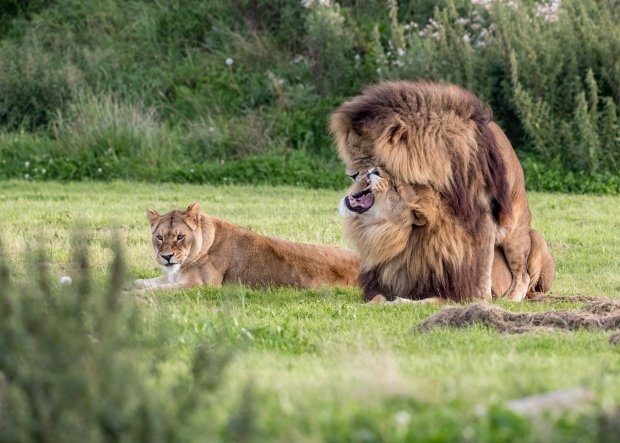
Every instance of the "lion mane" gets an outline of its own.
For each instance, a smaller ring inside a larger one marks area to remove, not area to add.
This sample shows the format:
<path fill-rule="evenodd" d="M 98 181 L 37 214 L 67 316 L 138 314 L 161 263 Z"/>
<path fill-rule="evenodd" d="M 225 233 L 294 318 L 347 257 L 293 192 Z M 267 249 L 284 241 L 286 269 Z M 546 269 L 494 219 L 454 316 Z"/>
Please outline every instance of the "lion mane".
<path fill-rule="evenodd" d="M 501 246 L 512 275 L 512 282 L 507 292 L 512 299 L 522 300 L 531 281 L 527 270 L 527 260 L 530 250 L 531 213 L 527 204 L 522 170 L 512 147 L 500 128 L 492 120 L 491 110 L 475 95 L 455 85 L 426 82 L 394 81 L 366 87 L 362 94 L 342 104 L 331 116 L 330 127 L 348 175 L 355 180 L 369 176 L 369 171 L 378 170 L 394 184 L 418 186 L 418 193 L 429 193 L 424 200 L 434 207 L 440 207 L 443 235 L 430 234 L 422 236 L 427 226 L 402 239 L 402 246 L 415 252 L 398 264 L 392 261 L 389 269 L 401 267 L 403 272 L 415 271 L 417 282 L 397 283 L 389 277 L 397 274 L 387 268 L 385 263 L 370 266 L 371 259 L 362 252 L 363 272 L 360 280 L 363 287 L 372 291 L 396 291 L 398 297 L 421 298 L 439 295 L 456 300 L 475 297 L 486 298 L 491 296 L 491 271 L 496 243 Z M 371 234 L 381 230 L 375 225 L 368 233 L 358 228 L 355 235 L 368 239 Z M 384 217 L 379 217 L 374 223 L 388 223 L 390 209 L 385 209 Z M 360 211 L 365 211 L 371 199 L 366 195 Z M 402 285 L 408 286 L 411 294 L 402 293 Z M 379 242 L 375 242 L 374 248 L 386 249 Z M 387 243 L 394 244 L 396 240 L 392 238 Z"/>

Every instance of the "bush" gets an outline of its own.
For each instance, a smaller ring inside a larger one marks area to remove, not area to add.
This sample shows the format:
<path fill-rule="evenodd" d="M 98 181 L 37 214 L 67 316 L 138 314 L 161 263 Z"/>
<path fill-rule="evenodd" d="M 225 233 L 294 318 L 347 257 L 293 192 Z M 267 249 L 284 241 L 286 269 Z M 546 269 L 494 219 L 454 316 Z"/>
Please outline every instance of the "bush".
<path fill-rule="evenodd" d="M 184 370 L 177 370 L 173 382 L 163 380 L 162 369 L 172 361 L 179 362 L 178 343 L 171 325 L 136 304 L 140 302 L 121 292 L 124 276 L 123 260 L 117 242 L 108 280 L 105 284 L 98 283 L 89 276 L 89 265 L 85 239 L 76 237 L 72 276 L 74 281 L 69 286 L 59 285 L 50 276 L 49 266 L 42 252 L 36 252 L 31 263 L 32 283 L 11 282 L 6 262 L 0 265 L 0 406 L 3 415 L 0 424 L 0 441 L 23 442 L 37 441 L 90 442 L 115 441 L 183 441 L 220 438 L 227 441 L 252 428 L 253 408 L 250 396 L 246 396 L 241 412 L 230 416 L 228 428 L 218 429 L 214 405 L 209 399 L 215 391 L 231 353 L 214 343 L 196 343 L 181 360 L 187 363 Z M 196 429 L 196 416 L 203 425 Z"/>
<path fill-rule="evenodd" d="M 617 190 L 620 156 L 618 60 L 620 8 L 615 2 L 566 0 L 562 2 L 541 0 L 506 2 L 447 0 L 439 2 L 394 0 L 365 2 L 309 0 L 299 1 L 177 1 L 111 0 L 104 2 L 69 0 L 61 2 L 10 3 L 1 26 L 11 30 L 0 36 L 0 78 L 0 126 L 6 132 L 22 129 L 33 133 L 41 148 L 55 145 L 54 152 L 42 151 L 30 142 L 30 157 L 54 156 L 67 165 L 63 173 L 46 175 L 57 178 L 100 178 L 98 170 L 109 170 L 108 178 L 134 178 L 160 180 L 187 166 L 216 168 L 218 162 L 256 162 L 257 156 L 266 156 L 266 161 L 295 149 L 319 163 L 335 164 L 336 153 L 325 124 L 331 111 L 346 98 L 359 93 L 364 85 L 386 79 L 428 79 L 458 83 L 486 100 L 521 157 L 533 163 L 553 167 L 534 169 L 536 176 L 528 178 L 528 185 L 541 190 Z M 24 153 L 13 153 L 2 146 L 2 164 L 30 161 Z M 19 176 L 11 167 L 3 166 L 13 176 Z M 49 133 L 56 139 L 43 141 Z"/>

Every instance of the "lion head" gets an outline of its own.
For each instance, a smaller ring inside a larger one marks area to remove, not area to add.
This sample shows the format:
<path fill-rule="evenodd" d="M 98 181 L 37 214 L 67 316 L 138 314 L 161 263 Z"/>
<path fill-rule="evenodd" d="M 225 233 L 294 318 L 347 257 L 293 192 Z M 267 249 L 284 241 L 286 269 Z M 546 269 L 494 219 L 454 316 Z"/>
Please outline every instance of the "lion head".
<path fill-rule="evenodd" d="M 386 171 L 399 182 L 432 186 L 444 199 L 458 217 L 473 227 L 482 208 L 493 205 L 497 213 L 511 213 L 511 203 L 509 186 L 505 178 L 505 166 L 499 153 L 494 135 L 489 128 L 491 110 L 473 94 L 455 85 L 419 82 L 394 81 L 366 87 L 362 95 L 352 98 L 335 110 L 330 119 L 330 128 L 336 142 L 339 155 L 345 165 L 346 174 L 357 180 L 373 167 L 378 167 Z"/>
<path fill-rule="evenodd" d="M 195 202 L 184 211 L 174 211 L 161 215 L 153 210 L 147 210 L 147 216 L 151 227 L 153 248 L 156 261 L 168 271 L 177 269 L 189 260 L 203 248 L 206 240 L 202 229 L 201 210 L 199 203 Z"/>
<path fill-rule="evenodd" d="M 347 238 L 353 242 L 361 257 L 362 267 L 360 282 L 364 290 L 364 298 L 368 301 L 379 293 L 389 299 L 398 297 L 420 299 L 439 296 L 459 300 L 470 297 L 476 282 L 475 277 L 480 263 L 476 253 L 476 242 L 464 223 L 455 218 L 454 214 L 439 193 L 429 186 L 408 184 L 396 181 L 383 171 L 379 181 L 373 178 L 374 173 L 371 168 L 364 178 L 353 185 L 341 202 L 341 212 L 345 216 L 344 231 Z"/>

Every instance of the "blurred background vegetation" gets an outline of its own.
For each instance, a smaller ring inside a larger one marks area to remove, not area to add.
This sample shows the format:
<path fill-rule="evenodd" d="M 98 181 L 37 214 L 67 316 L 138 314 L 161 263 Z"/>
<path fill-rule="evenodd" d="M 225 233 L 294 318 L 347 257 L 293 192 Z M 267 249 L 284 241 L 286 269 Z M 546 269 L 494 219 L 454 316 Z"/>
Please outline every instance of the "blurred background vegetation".
<path fill-rule="evenodd" d="M 618 120 L 620 92 L 620 0 L 489 1 L 363 0 L 158 0 L 4 0 L 0 5 L 0 176 L 31 179 L 96 180 L 125 179 L 184 182 L 297 184 L 312 187 L 340 187 L 347 184 L 325 124 L 331 111 L 346 98 L 360 93 L 364 85 L 386 79 L 428 79 L 453 82 L 475 92 L 492 106 L 496 119 L 508 134 L 524 165 L 529 189 L 569 192 L 620 192 L 620 124 Z"/>

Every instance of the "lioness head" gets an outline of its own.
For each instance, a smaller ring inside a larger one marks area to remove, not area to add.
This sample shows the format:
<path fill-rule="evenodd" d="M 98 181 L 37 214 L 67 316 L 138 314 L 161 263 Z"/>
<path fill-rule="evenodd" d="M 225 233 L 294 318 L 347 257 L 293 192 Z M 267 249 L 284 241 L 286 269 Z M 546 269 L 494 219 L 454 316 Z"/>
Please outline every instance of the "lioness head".
<path fill-rule="evenodd" d="M 201 220 L 201 209 L 199 203 L 195 202 L 184 211 L 172 211 L 166 214 L 162 215 L 153 210 L 147 210 L 147 217 L 150 223 L 152 234 L 152 243 L 156 261 L 166 269 L 171 270 L 179 267 L 191 254 L 193 250 L 200 249 L 202 241 L 202 232 L 200 228 Z"/>

